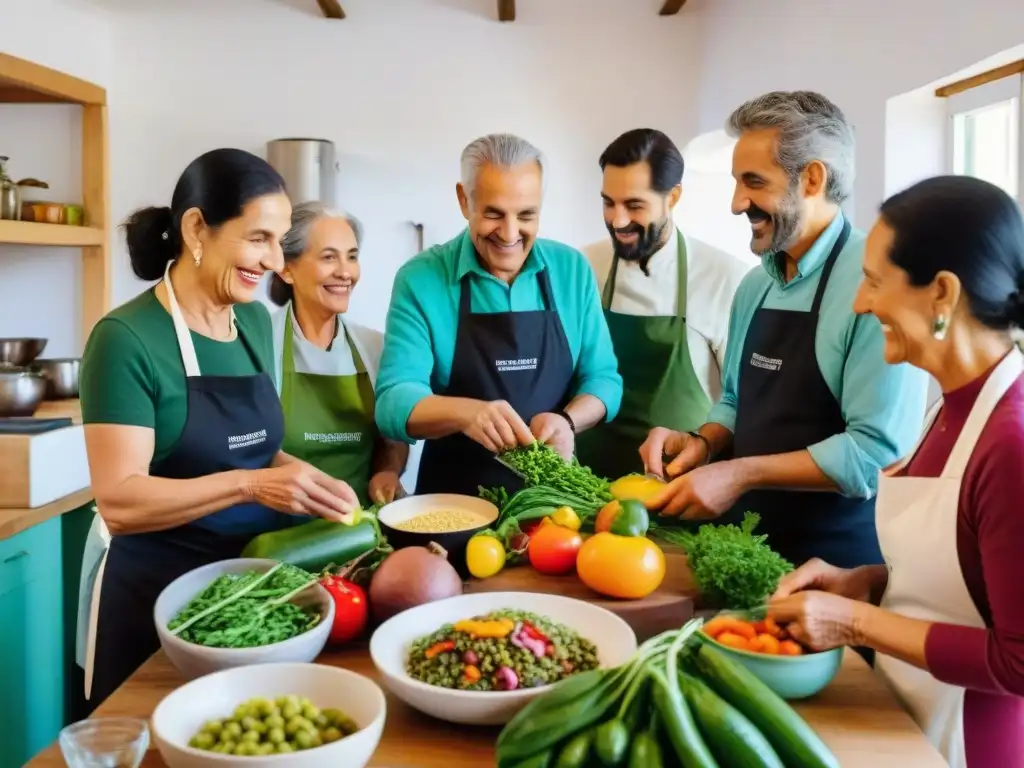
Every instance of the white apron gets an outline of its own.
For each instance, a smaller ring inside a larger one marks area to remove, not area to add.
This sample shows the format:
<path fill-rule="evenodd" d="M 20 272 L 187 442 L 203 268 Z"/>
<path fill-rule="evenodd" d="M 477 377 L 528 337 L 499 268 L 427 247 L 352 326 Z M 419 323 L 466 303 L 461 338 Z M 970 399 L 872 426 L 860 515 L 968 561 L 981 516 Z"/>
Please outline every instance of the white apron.
<path fill-rule="evenodd" d="M 96 507 L 96 514 L 86 539 L 80 579 L 76 642 L 76 661 L 84 670 L 84 693 L 86 701 L 90 699 L 93 676 L 100 593 L 111 536 Z M 182 357 L 186 377 L 201 375 L 198 362 L 187 325 L 181 312 L 169 278 L 170 269 L 174 262 L 169 262 L 165 271 L 164 280 L 167 290 L 171 316 Z M 235 318 L 233 308 L 231 314 L 231 333 L 235 333 Z"/>
<path fill-rule="evenodd" d="M 880 605 L 883 609 L 915 619 L 984 628 L 985 624 L 970 595 L 959 565 L 957 549 L 957 519 L 962 477 L 978 439 L 996 405 L 1024 371 L 1024 357 L 1016 347 L 998 365 L 984 385 L 939 478 L 900 477 L 896 475 L 916 453 L 917 448 L 899 464 L 885 472 L 880 478 L 876 506 L 876 519 L 880 543 L 889 571 L 888 584 Z M 931 673 L 879 653 L 875 667 L 914 720 L 952 768 L 966 768 L 963 722 L 964 689 L 939 681 Z M 941 405 L 941 399 L 930 412 L 922 438 L 927 435 Z"/>

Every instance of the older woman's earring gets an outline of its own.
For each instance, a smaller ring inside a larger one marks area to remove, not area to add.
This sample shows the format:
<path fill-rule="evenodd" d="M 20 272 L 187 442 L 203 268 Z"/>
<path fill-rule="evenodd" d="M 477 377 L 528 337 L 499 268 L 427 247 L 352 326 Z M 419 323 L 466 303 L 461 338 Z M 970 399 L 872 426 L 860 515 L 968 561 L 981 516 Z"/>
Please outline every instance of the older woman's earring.
<path fill-rule="evenodd" d="M 201 247 L 197 247 L 193 254 L 195 266 L 198 267 L 200 266 L 202 257 L 202 252 Z"/>
<path fill-rule="evenodd" d="M 938 315 L 933 322 L 933 335 L 936 340 L 943 340 L 946 336 L 948 328 L 948 321 L 944 315 Z"/>

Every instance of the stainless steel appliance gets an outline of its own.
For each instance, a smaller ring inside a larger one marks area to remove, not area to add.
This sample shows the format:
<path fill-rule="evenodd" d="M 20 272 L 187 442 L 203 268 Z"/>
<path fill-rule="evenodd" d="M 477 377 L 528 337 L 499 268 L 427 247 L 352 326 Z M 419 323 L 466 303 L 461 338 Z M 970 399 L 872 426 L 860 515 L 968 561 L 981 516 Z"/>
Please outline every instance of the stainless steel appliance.
<path fill-rule="evenodd" d="M 294 205 L 309 201 L 318 201 L 332 207 L 336 206 L 337 163 L 334 143 L 324 139 L 296 138 L 283 138 L 270 141 L 267 145 L 267 161 L 284 177 L 288 195 Z"/>

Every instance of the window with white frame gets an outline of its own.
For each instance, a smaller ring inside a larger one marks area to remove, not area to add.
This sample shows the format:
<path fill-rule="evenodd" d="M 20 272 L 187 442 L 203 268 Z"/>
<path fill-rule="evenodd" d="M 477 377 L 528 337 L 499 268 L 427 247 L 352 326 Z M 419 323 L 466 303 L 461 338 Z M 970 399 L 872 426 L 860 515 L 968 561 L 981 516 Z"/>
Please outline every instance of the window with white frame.
<path fill-rule="evenodd" d="M 998 185 L 1024 205 L 1024 75 L 1014 74 L 947 97 L 947 111 L 950 121 L 948 133 L 948 171 L 955 174 L 974 176 Z"/>

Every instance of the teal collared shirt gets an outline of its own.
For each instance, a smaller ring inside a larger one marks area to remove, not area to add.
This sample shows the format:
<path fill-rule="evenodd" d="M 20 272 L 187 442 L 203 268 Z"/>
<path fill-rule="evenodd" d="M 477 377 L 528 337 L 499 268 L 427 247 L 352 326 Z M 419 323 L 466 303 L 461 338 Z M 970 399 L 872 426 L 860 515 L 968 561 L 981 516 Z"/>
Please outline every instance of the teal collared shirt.
<path fill-rule="evenodd" d="M 545 308 L 536 274 L 542 269 L 548 272 L 554 303 L 567 338 L 575 368 L 574 395 L 589 394 L 601 400 L 607 409 L 606 421 L 616 417 L 621 401 L 622 382 L 592 269 L 580 251 L 552 240 L 536 239 L 519 276 L 509 285 L 487 273 L 480 265 L 467 230 L 449 242 L 432 247 L 403 265 L 396 275 L 386 325 L 383 354 L 377 380 L 376 420 L 384 437 L 413 443 L 407 432 L 407 421 L 415 406 L 426 396 L 443 393 L 449 382 L 455 345 L 462 277 L 467 276 L 473 313 L 536 311 Z"/>
<path fill-rule="evenodd" d="M 927 375 L 922 371 L 907 364 L 889 365 L 883 358 L 884 337 L 879 322 L 872 316 L 856 316 L 851 308 L 861 280 L 865 234 L 854 229 L 836 262 L 823 295 L 815 342 L 816 358 L 826 384 L 840 404 L 847 426 L 845 431 L 807 448 L 820 469 L 849 497 L 870 498 L 876 493 L 879 471 L 911 451 L 921 433 L 927 400 Z M 707 420 L 735 430 L 739 380 L 746 334 L 761 296 L 765 295 L 764 308 L 810 312 L 823 266 L 842 230 L 844 218 L 840 212 L 798 263 L 798 274 L 786 284 L 783 264 L 773 256 L 762 258 L 763 269 L 752 270 L 739 285 L 731 311 L 721 399 L 712 409 Z"/>

